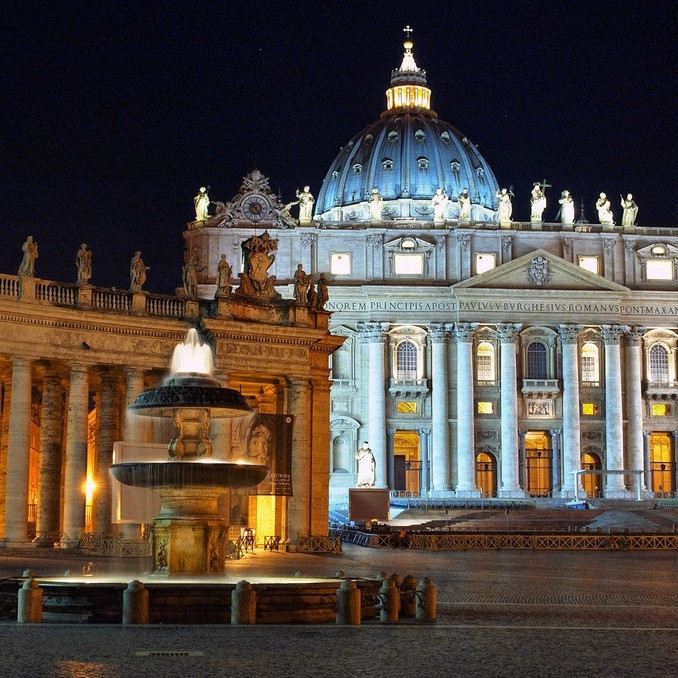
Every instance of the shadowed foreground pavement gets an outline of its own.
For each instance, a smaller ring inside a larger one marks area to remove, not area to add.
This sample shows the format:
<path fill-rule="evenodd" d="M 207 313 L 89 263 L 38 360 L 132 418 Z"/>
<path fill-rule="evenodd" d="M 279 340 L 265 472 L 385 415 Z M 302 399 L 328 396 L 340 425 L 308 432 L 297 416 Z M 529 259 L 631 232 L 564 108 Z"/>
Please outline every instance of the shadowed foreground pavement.
<path fill-rule="evenodd" d="M 5 676 L 140 676 L 330 676 L 678 676 L 678 552 L 491 551 L 437 552 L 368 549 L 347 545 L 343 556 L 307 555 L 258 551 L 228 565 L 228 580 L 302 572 L 308 576 L 332 577 L 340 570 L 348 577 L 374 576 L 380 571 L 431 577 L 438 590 L 438 621 L 429 625 L 407 621 L 385 626 L 373 621 L 358 627 L 339 627 L 334 625 L 216 626 L 20 625 L 8 620 L 0 624 L 0 649 Z M 77 572 L 88 558 L 63 555 L 37 559 L 26 556 L 0 555 L 0 576 L 18 575 L 29 566 L 37 575 L 60 574 L 67 568 Z M 94 559 L 95 572 L 123 571 L 131 580 L 150 566 L 146 559 Z"/>

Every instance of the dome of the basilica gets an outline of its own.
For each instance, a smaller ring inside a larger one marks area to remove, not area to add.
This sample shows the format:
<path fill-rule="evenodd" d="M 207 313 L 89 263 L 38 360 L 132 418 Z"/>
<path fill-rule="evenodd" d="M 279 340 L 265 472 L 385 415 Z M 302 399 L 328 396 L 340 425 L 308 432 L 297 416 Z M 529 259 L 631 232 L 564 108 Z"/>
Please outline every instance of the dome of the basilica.
<path fill-rule="evenodd" d="M 405 219 L 434 220 L 432 199 L 438 190 L 445 195 L 444 219 L 460 219 L 459 195 L 466 189 L 470 200 L 470 213 L 460 215 L 462 220 L 494 221 L 498 184 L 493 172 L 474 144 L 456 128 L 441 120 L 430 107 L 430 90 L 426 85 L 426 72 L 417 67 L 412 54 L 412 44 L 408 39 L 401 67 L 392 72 L 391 86 L 387 91 L 387 110 L 382 113 L 379 120 L 367 126 L 342 147 L 326 175 L 316 203 L 315 218 L 320 221 L 376 220 L 373 199 L 381 200 L 381 220 Z"/>

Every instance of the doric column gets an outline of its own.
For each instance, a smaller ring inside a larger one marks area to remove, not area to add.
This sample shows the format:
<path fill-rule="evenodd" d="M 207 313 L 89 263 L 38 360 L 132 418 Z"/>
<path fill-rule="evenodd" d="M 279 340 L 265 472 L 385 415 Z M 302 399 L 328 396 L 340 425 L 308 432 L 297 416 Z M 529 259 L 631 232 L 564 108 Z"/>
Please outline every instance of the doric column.
<path fill-rule="evenodd" d="M 450 325 L 437 324 L 430 324 L 429 333 L 431 344 L 431 412 L 432 434 L 432 452 L 430 460 L 430 485 L 432 492 L 450 491 L 450 455 L 449 432 L 449 382 L 447 354 Z"/>
<path fill-rule="evenodd" d="M 561 467 L 559 438 L 561 434 L 561 429 L 550 429 L 552 452 L 552 486 L 554 495 L 562 489 L 562 483 L 560 471 Z"/>
<path fill-rule="evenodd" d="M 518 438 L 518 409 L 516 355 L 516 341 L 523 324 L 499 324 L 497 329 L 501 344 L 501 393 L 500 397 L 501 409 L 501 486 L 499 490 L 499 497 L 524 497 L 524 491 L 520 489 L 518 474 L 518 457 L 519 453 Z"/>
<path fill-rule="evenodd" d="M 64 515 L 63 530 L 67 544 L 75 544 L 81 531 L 85 530 L 85 485 L 87 477 L 87 424 L 89 400 L 87 366 L 76 363 L 70 363 L 70 382 L 68 396 L 66 442 L 64 464 Z"/>
<path fill-rule="evenodd" d="M 621 325 L 603 325 L 601 329 L 604 342 L 605 356 L 605 399 L 606 427 L 606 470 L 624 470 L 624 445 L 623 422 L 622 383 L 620 352 L 620 338 L 628 327 Z M 624 482 L 624 476 L 620 474 L 612 474 L 606 477 L 605 496 L 616 496 L 621 492 L 626 493 Z"/>
<path fill-rule="evenodd" d="M 645 327 L 631 327 L 625 335 L 626 343 L 625 355 L 626 359 L 627 385 L 626 392 L 627 441 L 629 452 L 629 460 L 632 470 L 644 470 L 643 421 L 642 375 L 641 346 L 641 340 L 646 331 Z M 633 477 L 634 483 L 641 482 L 640 490 L 645 491 L 646 487 L 643 475 Z"/>
<path fill-rule="evenodd" d="M 40 425 L 39 491 L 36 529 L 38 536 L 43 534 L 57 536 L 60 531 L 61 474 L 63 450 L 63 408 L 61 378 L 54 370 L 47 370 L 43 377 L 42 399 Z"/>
<path fill-rule="evenodd" d="M 31 409 L 31 362 L 24 358 L 12 357 L 12 397 L 10 407 L 7 471 L 5 527 L 5 536 L 10 544 L 27 542 L 29 456 Z"/>
<path fill-rule="evenodd" d="M 456 495 L 464 497 L 475 497 L 480 495 L 476 485 L 475 470 L 474 402 L 473 345 L 473 335 L 478 323 L 456 323 L 454 329 L 457 345 L 457 478 Z"/>
<path fill-rule="evenodd" d="M 376 487 L 384 488 L 388 486 L 387 479 L 388 457 L 387 450 L 385 421 L 386 393 L 385 345 L 388 323 L 377 322 L 373 323 L 358 323 L 358 329 L 361 341 L 367 343 L 368 349 L 368 419 L 369 443 L 375 457 L 376 467 Z"/>
<path fill-rule="evenodd" d="M 113 445 L 120 438 L 119 425 L 120 418 L 118 408 L 118 380 L 115 374 L 106 371 L 101 377 L 101 386 L 97 443 L 96 468 L 95 508 L 94 523 L 96 532 L 107 534 L 111 532 L 112 509 L 111 504 L 111 487 L 109 470 L 113 456 Z"/>
<path fill-rule="evenodd" d="M 329 499 L 327 491 L 330 474 L 330 458 L 329 453 L 330 447 L 330 391 L 331 385 L 325 373 L 320 377 L 314 377 L 311 382 L 312 391 L 309 400 L 312 425 L 310 450 L 311 458 L 310 488 L 311 524 L 311 534 L 326 534 L 328 527 Z"/>
<path fill-rule="evenodd" d="M 574 498 L 574 472 L 581 466 L 581 440 L 579 386 L 578 341 L 578 336 L 582 329 L 581 325 L 559 325 L 558 330 L 562 346 L 563 406 L 563 443 L 562 447 L 563 463 L 563 475 L 561 497 L 566 498 Z"/>
<path fill-rule="evenodd" d="M 11 386 L 12 378 L 11 371 L 7 370 L 0 378 L 0 406 L 1 410 L 0 415 L 0 534 L 5 535 L 5 515 L 6 507 L 5 503 L 7 483 L 7 464 L 8 448 L 11 393 Z"/>
<path fill-rule="evenodd" d="M 419 429 L 420 443 L 421 470 L 420 481 L 420 493 L 427 496 L 430 484 L 429 475 L 429 435 L 431 430 L 427 428 Z"/>
<path fill-rule="evenodd" d="M 306 378 L 290 378 L 287 393 L 287 412 L 294 416 L 294 421 L 292 437 L 292 480 L 293 496 L 289 497 L 288 504 L 287 537 L 293 541 L 299 536 L 305 537 L 311 535 L 311 483 L 312 471 L 311 388 L 310 381 Z"/>

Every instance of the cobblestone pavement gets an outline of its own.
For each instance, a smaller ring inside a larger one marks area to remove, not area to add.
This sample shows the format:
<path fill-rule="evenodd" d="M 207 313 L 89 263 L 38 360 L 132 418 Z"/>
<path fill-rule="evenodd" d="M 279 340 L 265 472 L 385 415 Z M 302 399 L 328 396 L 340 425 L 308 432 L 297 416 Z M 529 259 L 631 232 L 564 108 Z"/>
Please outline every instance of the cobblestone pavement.
<path fill-rule="evenodd" d="M 257 551 L 228 565 L 228 580 L 275 575 L 335 576 L 341 570 L 346 577 L 375 576 L 380 572 L 429 576 L 438 588 L 438 620 L 433 625 L 402 621 L 388 626 L 372 621 L 356 628 L 329 625 L 279 626 L 214 626 L 19 625 L 12 621 L 0 622 L 0 648 L 4 675 L 21 677 L 198 676 L 386 676 L 678 676 L 678 552 L 487 551 L 443 552 L 365 549 L 348 544 L 343 556 L 307 555 Z M 28 567 L 41 576 L 79 570 L 88 559 L 68 554 L 39 557 L 0 555 L 0 576 L 16 576 Z M 147 560 L 95 558 L 95 573 L 119 571 L 131 579 L 149 567 Z"/>

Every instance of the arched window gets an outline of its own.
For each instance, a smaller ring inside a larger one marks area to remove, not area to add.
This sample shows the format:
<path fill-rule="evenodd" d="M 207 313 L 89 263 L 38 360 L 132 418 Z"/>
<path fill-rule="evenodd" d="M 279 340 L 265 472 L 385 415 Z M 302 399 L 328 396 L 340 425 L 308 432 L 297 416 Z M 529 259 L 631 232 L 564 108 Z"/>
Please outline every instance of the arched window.
<path fill-rule="evenodd" d="M 668 352 L 666 346 L 657 342 L 650 348 L 649 355 L 649 363 L 650 371 L 649 380 L 652 382 L 666 382 L 670 381 Z"/>
<path fill-rule="evenodd" d="M 417 378 L 417 347 L 412 341 L 406 340 L 398 344 L 396 355 L 396 379 L 401 380 L 409 380 Z"/>
<path fill-rule="evenodd" d="M 599 382 L 599 351 L 597 346 L 592 343 L 588 342 L 583 345 L 581 352 L 581 380 L 584 382 Z"/>
<path fill-rule="evenodd" d="M 477 347 L 476 358 L 477 381 L 494 381 L 496 377 L 495 374 L 495 361 L 494 348 L 492 344 L 488 342 L 480 342 Z"/>
<path fill-rule="evenodd" d="M 527 378 L 532 379 L 547 379 L 547 348 L 544 343 L 538 341 L 534 341 L 527 347 Z"/>

